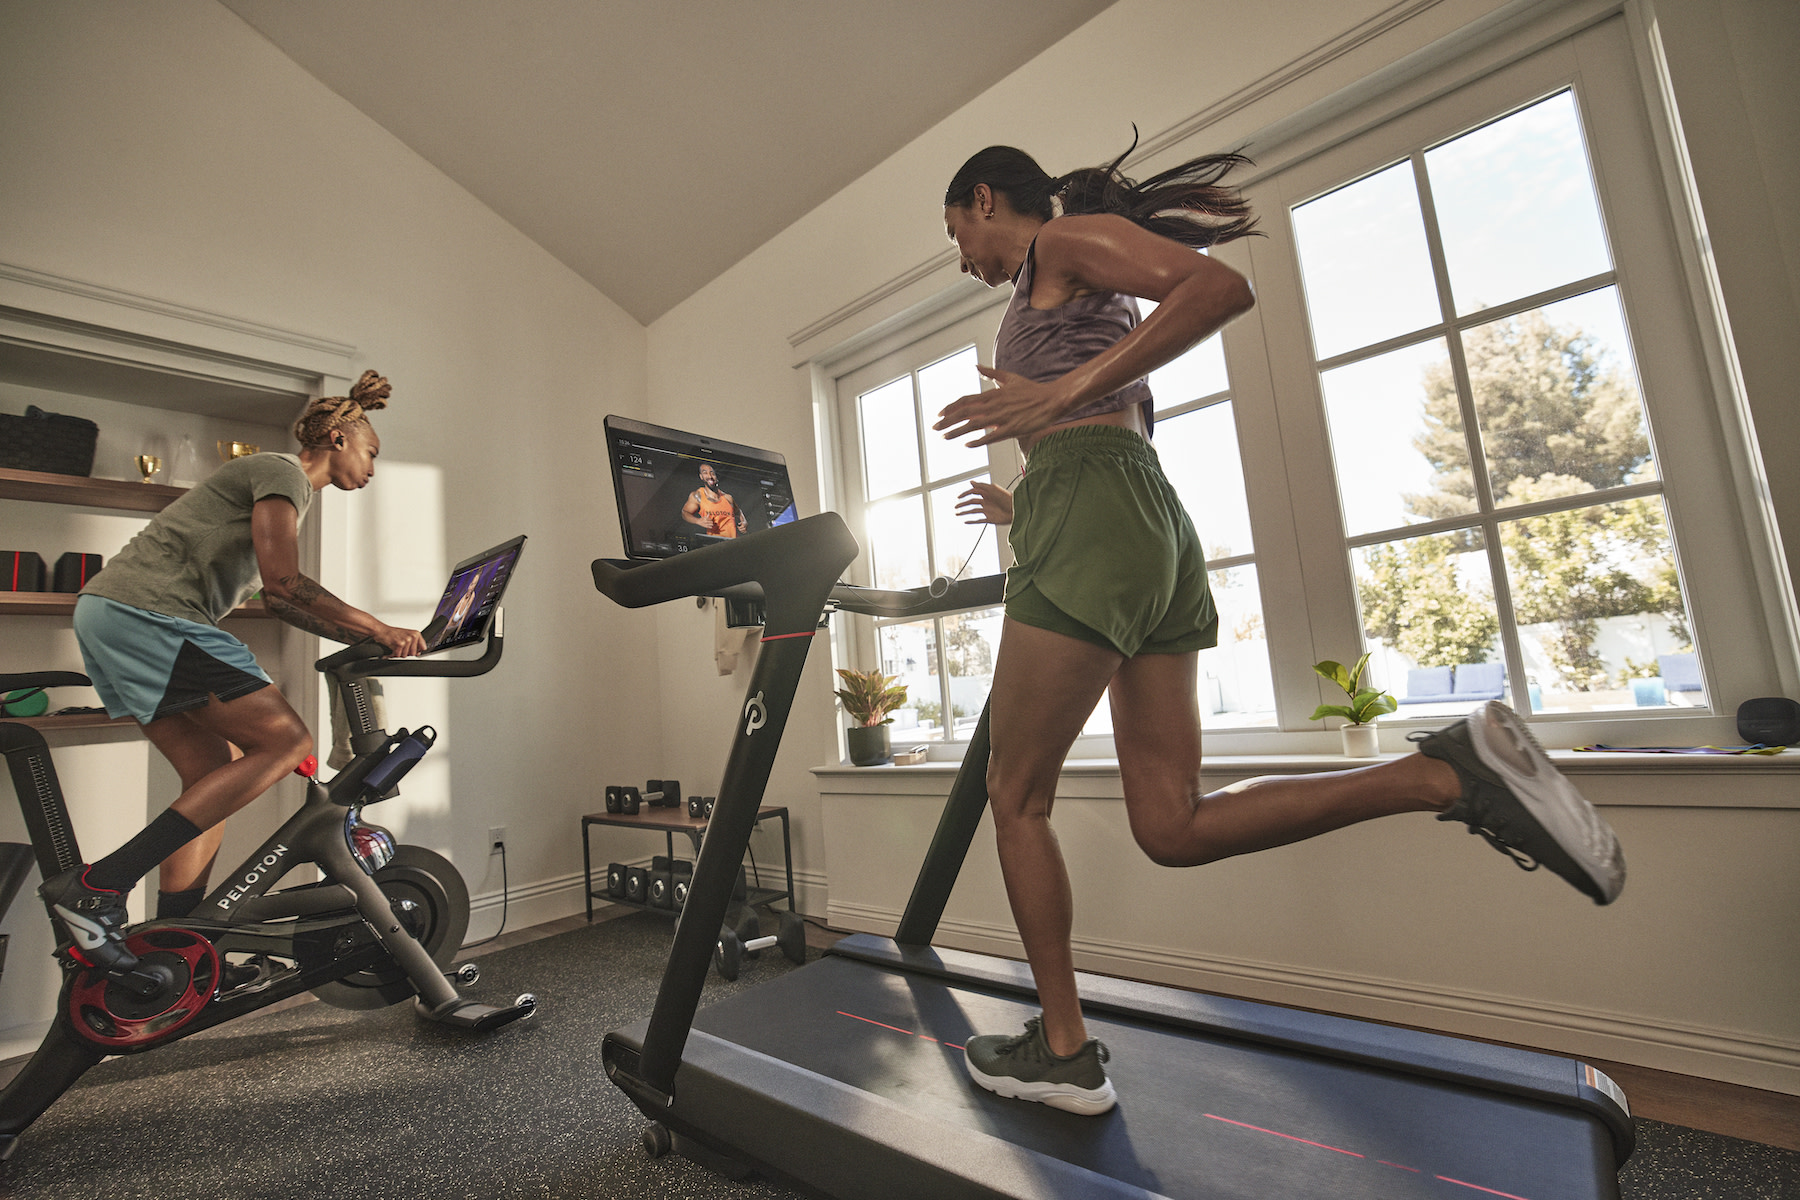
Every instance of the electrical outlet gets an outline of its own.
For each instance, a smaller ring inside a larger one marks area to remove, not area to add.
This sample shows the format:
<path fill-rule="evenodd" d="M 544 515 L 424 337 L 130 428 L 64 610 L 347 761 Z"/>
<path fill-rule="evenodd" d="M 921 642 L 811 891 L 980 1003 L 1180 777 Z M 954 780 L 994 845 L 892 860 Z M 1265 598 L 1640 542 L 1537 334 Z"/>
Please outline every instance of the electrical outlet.
<path fill-rule="evenodd" d="M 488 834 L 490 849 L 490 854 L 499 853 L 504 849 L 506 838 L 506 828 L 503 826 L 489 827 Z"/>

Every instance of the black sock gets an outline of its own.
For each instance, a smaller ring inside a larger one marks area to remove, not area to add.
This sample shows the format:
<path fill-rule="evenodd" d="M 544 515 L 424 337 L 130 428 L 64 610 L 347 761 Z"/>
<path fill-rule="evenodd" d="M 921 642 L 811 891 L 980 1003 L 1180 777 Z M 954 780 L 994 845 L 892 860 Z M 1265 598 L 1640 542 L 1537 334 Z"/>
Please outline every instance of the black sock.
<path fill-rule="evenodd" d="M 189 889 L 176 892 L 159 891 L 155 916 L 159 920 L 181 919 L 189 914 L 199 905 L 207 889 L 202 885 Z"/>
<path fill-rule="evenodd" d="M 114 853 L 90 865 L 87 872 L 88 885 L 96 888 L 126 892 L 171 854 L 197 837 L 203 831 L 171 807 Z"/>

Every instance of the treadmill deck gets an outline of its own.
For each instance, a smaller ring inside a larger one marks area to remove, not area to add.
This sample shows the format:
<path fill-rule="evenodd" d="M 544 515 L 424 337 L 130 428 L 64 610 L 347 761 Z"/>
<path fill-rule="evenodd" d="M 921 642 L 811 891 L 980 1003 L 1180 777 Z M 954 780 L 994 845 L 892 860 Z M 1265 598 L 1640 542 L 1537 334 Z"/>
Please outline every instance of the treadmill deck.
<path fill-rule="evenodd" d="M 947 1138 L 962 1130 L 978 1131 L 1157 1194 L 1185 1197 L 1351 1197 L 1372 1200 L 1499 1197 L 1523 1200 L 1618 1197 L 1608 1133 L 1602 1123 L 1579 1110 L 1381 1068 L 1117 1017 L 1089 1014 L 1089 1031 L 1112 1052 L 1108 1070 L 1120 1103 L 1103 1117 L 1084 1117 L 987 1093 L 968 1079 L 960 1047 L 975 1033 L 1016 1033 L 1037 1008 L 1014 994 L 832 956 L 701 1010 L 693 1028 L 877 1096 L 944 1124 Z"/>

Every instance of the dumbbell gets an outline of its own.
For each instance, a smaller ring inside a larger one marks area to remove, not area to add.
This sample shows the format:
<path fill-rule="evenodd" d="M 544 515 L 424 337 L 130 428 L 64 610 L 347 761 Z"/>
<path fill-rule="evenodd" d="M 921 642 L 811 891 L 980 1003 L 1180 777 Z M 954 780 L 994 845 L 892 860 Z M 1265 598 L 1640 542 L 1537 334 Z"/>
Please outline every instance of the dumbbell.
<path fill-rule="evenodd" d="M 641 791 L 636 786 L 622 785 L 605 785 L 606 812 L 616 814 L 635 815 L 643 803 L 653 807 L 678 807 L 682 804 L 681 786 L 678 780 L 664 780 L 650 779 Z"/>
<path fill-rule="evenodd" d="M 687 813 L 692 818 L 710 818 L 715 803 L 716 797 L 693 795 L 687 798 Z"/>
<path fill-rule="evenodd" d="M 715 967 L 726 980 L 735 980 L 738 976 L 742 962 L 746 957 L 755 958 L 764 948 L 777 946 L 789 960 L 797 965 L 805 963 L 806 947 L 804 921 L 794 912 L 779 913 L 779 932 L 772 936 L 758 936 L 760 929 L 758 921 L 753 911 L 746 909 L 740 917 L 735 928 L 728 928 L 721 931 L 715 954 Z"/>

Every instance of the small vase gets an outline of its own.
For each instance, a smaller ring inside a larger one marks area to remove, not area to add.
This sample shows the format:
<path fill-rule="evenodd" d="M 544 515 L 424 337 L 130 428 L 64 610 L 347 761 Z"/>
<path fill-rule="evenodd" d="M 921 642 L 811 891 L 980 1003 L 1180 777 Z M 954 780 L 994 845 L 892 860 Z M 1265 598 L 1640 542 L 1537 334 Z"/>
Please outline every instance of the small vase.
<path fill-rule="evenodd" d="M 1352 758 L 1367 758 L 1379 756 L 1378 736 L 1376 726 L 1372 724 L 1348 724 L 1341 727 L 1340 731 L 1344 756 Z"/>
<path fill-rule="evenodd" d="M 847 729 L 848 750 L 852 764 L 858 766 L 869 766 L 886 764 L 892 761 L 891 745 L 888 724 L 872 726 L 858 726 Z"/>

